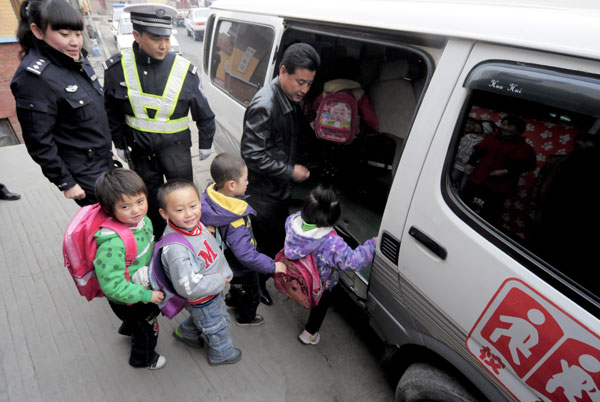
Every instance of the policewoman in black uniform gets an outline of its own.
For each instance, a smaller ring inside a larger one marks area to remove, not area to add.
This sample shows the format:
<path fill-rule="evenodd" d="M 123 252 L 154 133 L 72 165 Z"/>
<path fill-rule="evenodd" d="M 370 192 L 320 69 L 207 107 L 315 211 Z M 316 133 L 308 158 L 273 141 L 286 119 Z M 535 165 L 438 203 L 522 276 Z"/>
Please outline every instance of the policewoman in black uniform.
<path fill-rule="evenodd" d="M 112 157 L 110 132 L 104 106 L 103 91 L 83 48 L 83 21 L 80 13 L 63 0 L 24 0 L 20 8 L 20 19 L 17 36 L 22 49 L 20 55 L 22 60 L 11 82 L 11 89 L 16 101 L 17 113 L 27 150 L 36 163 L 41 166 L 43 174 L 63 192 L 65 197 L 75 200 L 81 206 L 95 203 L 94 183 L 100 174 L 112 168 Z"/>
<path fill-rule="evenodd" d="M 199 131 L 199 153 L 201 161 L 210 155 L 215 128 L 214 115 L 203 95 L 196 67 L 182 57 L 169 52 L 172 21 L 177 11 L 172 7 L 160 4 L 143 3 L 124 7 L 124 12 L 130 13 L 135 41 L 132 48 L 123 50 L 105 62 L 105 103 L 114 142 L 120 157 L 125 159 L 125 153 L 129 151 L 133 168 L 144 180 L 149 192 L 149 206 L 148 215 L 152 221 L 156 237 L 160 236 L 166 223 L 158 213 L 157 189 L 167 180 L 178 178 L 193 180 L 193 174 L 190 148 L 192 144 L 188 118 L 190 111 Z"/>

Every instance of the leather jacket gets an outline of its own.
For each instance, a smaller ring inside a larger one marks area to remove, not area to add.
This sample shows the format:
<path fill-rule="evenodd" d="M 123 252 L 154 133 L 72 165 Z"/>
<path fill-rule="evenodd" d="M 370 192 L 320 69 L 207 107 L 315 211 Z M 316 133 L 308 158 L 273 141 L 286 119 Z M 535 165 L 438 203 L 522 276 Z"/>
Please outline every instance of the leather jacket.
<path fill-rule="evenodd" d="M 296 162 L 297 142 L 300 131 L 297 104 L 288 99 L 280 86 L 279 77 L 275 77 L 271 82 L 256 93 L 245 112 L 242 138 L 241 143 L 241 154 L 248 168 L 249 182 L 247 193 L 252 196 L 250 200 L 270 204 L 279 204 L 290 200 L 292 192 L 292 172 Z"/>

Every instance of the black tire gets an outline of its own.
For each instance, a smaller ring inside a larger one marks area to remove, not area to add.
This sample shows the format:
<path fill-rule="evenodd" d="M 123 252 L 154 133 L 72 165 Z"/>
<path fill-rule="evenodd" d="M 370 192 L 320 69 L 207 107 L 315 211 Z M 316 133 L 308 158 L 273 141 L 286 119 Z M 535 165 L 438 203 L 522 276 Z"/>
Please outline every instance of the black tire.
<path fill-rule="evenodd" d="M 194 40 L 196 41 L 200 41 L 203 37 L 203 33 L 198 32 L 194 32 Z"/>
<path fill-rule="evenodd" d="M 186 32 L 188 37 L 191 36 L 192 36 L 192 35 L 189 30 L 186 29 Z"/>
<path fill-rule="evenodd" d="M 441 370 L 425 363 L 414 363 L 405 371 L 397 385 L 395 396 L 395 402 L 477 402 L 477 399 L 472 396 L 457 380 Z"/>

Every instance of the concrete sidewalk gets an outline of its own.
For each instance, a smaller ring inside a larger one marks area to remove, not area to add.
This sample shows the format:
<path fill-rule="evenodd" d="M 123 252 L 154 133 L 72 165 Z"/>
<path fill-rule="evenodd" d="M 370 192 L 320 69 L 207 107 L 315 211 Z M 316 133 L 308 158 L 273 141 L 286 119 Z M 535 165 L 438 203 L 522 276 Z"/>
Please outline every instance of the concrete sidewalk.
<path fill-rule="evenodd" d="M 351 325 L 339 315 L 335 303 L 330 310 L 321 332 L 321 343 L 316 346 L 301 345 L 297 339 L 308 313 L 272 288 L 275 305 L 270 307 L 260 306 L 259 311 L 265 318 L 265 325 L 258 327 L 230 326 L 234 344 L 243 350 L 243 359 L 237 365 L 212 367 L 207 364 L 205 350 L 194 350 L 174 340 L 170 334 L 185 313 L 172 321 L 160 316 L 161 331 L 157 351 L 168 358 L 167 367 L 157 371 L 130 368 L 127 363 L 130 346 L 129 338 L 117 334 L 119 322 L 103 298 L 88 302 L 79 295 L 63 263 L 61 252 L 64 229 L 78 207 L 43 177 L 39 168 L 30 158 L 23 145 L 0 148 L 0 180 L 12 191 L 23 195 L 19 201 L 0 201 L 0 401 L 28 402 L 41 401 L 145 401 L 211 402 L 216 401 L 353 401 L 387 401 L 393 398 L 392 390 L 384 380 L 375 355 L 364 345 L 370 341 L 357 334 L 363 329 Z"/>

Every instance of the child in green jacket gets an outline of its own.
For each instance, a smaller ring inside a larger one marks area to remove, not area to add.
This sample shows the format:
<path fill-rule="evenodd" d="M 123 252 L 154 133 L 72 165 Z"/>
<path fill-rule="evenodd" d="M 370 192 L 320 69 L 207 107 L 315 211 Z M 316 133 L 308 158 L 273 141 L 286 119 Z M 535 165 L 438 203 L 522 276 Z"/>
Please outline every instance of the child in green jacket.
<path fill-rule="evenodd" d="M 127 268 L 125 262 L 125 245 L 122 239 L 112 230 L 102 227 L 95 235 L 98 247 L 94 264 L 96 274 L 101 288 L 115 314 L 123 321 L 119 333 L 132 336 L 132 345 L 129 364 L 134 367 L 144 367 L 150 369 L 161 369 L 166 363 L 166 359 L 155 352 L 158 336 L 158 324 L 157 317 L 160 311 L 158 306 L 165 296 L 162 292 L 151 290 L 148 283 L 148 268 L 153 252 L 153 231 L 151 222 L 146 215 L 148 208 L 146 187 L 143 181 L 134 171 L 118 168 L 102 174 L 95 183 L 95 193 L 100 205 L 113 219 L 129 227 L 137 243 L 137 258 Z"/>

